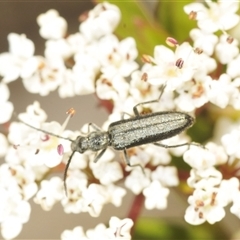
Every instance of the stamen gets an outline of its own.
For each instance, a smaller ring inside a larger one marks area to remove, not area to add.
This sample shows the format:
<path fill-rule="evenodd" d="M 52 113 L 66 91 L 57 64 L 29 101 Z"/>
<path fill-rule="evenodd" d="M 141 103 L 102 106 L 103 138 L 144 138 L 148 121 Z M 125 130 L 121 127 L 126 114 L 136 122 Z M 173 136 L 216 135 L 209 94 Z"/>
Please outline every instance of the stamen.
<path fill-rule="evenodd" d="M 151 56 L 144 54 L 143 54 L 141 58 L 142 62 L 147 63 L 152 63 L 153 61 L 151 60 L 153 60 Z"/>
<path fill-rule="evenodd" d="M 14 143 L 13 148 L 16 149 L 20 146 L 19 144 L 15 145 Z"/>
<path fill-rule="evenodd" d="M 199 54 L 199 55 L 203 53 L 203 50 L 202 49 L 197 47 L 197 48 L 194 49 L 194 53 Z"/>
<path fill-rule="evenodd" d="M 45 134 L 42 138 L 41 136 L 41 140 L 44 142 L 49 140 L 50 139 L 49 135 Z"/>
<path fill-rule="evenodd" d="M 66 110 L 66 114 L 71 116 L 72 118 L 74 114 L 75 115 L 76 112 L 74 108 L 70 108 L 67 112 Z"/>
<path fill-rule="evenodd" d="M 180 69 L 182 69 L 184 62 L 185 61 L 181 58 L 180 58 L 176 61 L 175 65 Z"/>
<path fill-rule="evenodd" d="M 231 36 L 228 36 L 226 40 L 230 45 L 234 40 L 235 39 Z"/>
<path fill-rule="evenodd" d="M 146 82 L 148 79 L 148 74 L 147 73 L 143 73 L 142 78 L 141 76 L 141 80 Z"/>
<path fill-rule="evenodd" d="M 192 20 L 196 20 L 197 18 L 197 12 L 195 11 L 191 11 L 189 14 L 189 19 Z"/>
<path fill-rule="evenodd" d="M 177 40 L 171 37 L 167 37 L 166 41 L 167 45 L 171 47 L 175 47 L 179 45 Z"/>
<path fill-rule="evenodd" d="M 35 155 L 37 155 L 40 151 L 40 149 L 36 149 Z"/>
<path fill-rule="evenodd" d="M 74 108 L 70 108 L 66 113 L 68 115 L 66 119 L 62 125 L 60 132 L 61 134 L 62 132 L 66 127 L 70 119 L 75 113 L 76 112 Z"/>

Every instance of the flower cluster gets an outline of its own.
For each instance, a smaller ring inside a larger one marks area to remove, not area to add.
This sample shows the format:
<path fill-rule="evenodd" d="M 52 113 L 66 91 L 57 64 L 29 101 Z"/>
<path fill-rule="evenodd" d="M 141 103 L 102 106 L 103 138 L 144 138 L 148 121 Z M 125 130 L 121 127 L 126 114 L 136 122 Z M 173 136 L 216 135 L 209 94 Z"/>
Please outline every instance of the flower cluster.
<path fill-rule="evenodd" d="M 235 1 L 224 1 L 214 2 L 207 0 L 205 5 L 201 3 L 195 3 L 184 6 L 184 11 L 189 14 L 189 18 L 197 21 L 198 27 L 190 31 L 191 42 L 178 43 L 174 38 L 167 38 L 167 45 L 157 45 L 152 56 L 142 55 L 143 65 L 137 62 L 138 52 L 135 39 L 131 37 L 119 40 L 114 32 L 121 19 L 121 13 L 118 7 L 106 2 L 99 4 L 89 12 L 87 18 L 79 25 L 79 32 L 67 35 L 67 22 L 55 10 L 51 10 L 37 17 L 37 22 L 40 28 L 39 33 L 47 41 L 44 56 L 34 56 L 34 43 L 23 34 L 10 33 L 8 37 L 9 45 L 9 52 L 0 54 L 0 106 L 1 112 L 0 123 L 6 123 L 10 119 L 13 112 L 13 105 L 9 100 L 9 92 L 7 84 L 21 78 L 27 91 L 45 96 L 57 89 L 61 98 L 94 93 L 101 99 L 108 100 L 112 103 L 112 111 L 101 129 L 107 131 L 110 123 L 133 115 L 133 107 L 140 103 L 158 99 L 162 84 L 166 86 L 159 103 L 144 104 L 137 107 L 140 114 L 163 111 L 179 110 L 198 116 L 196 110 L 204 108 L 209 103 L 223 109 L 230 107 L 235 110 L 240 110 L 240 62 L 238 41 L 226 32 L 239 24 L 239 17 L 236 13 L 240 4 Z M 176 148 L 162 148 L 150 144 L 128 149 L 127 154 L 131 165 L 141 165 L 143 168 L 126 166 L 117 153 L 110 148 L 94 163 L 95 153 L 87 151 L 82 154 L 76 152 L 72 154 L 71 142 L 81 135 L 87 134 L 96 126 L 87 125 L 75 132 L 65 129 L 69 116 L 63 126 L 57 122 L 46 122 L 48 116 L 37 101 L 28 106 L 26 112 L 19 114 L 20 122 L 11 122 L 8 135 L 0 134 L 0 157 L 5 157 L 5 163 L 0 166 L 0 219 L 2 236 L 7 239 L 12 239 L 20 233 L 23 224 L 28 221 L 31 209 L 28 200 L 33 197 L 35 203 L 40 205 L 44 211 L 50 211 L 55 204 L 60 202 L 65 212 L 77 214 L 85 211 L 95 218 L 99 216 L 105 204 L 111 203 L 117 207 L 121 206 L 123 198 L 127 192 L 125 188 L 117 185 L 120 181 L 136 195 L 142 194 L 145 198 L 145 208 L 150 209 L 167 209 L 170 187 L 178 187 L 180 180 L 177 167 L 171 162 L 172 158 L 182 156 L 184 160 L 191 168 L 187 184 L 193 190 L 188 199 L 189 206 L 185 214 L 185 219 L 188 223 L 196 225 L 206 221 L 212 224 L 222 219 L 225 215 L 224 207 L 232 203 L 230 211 L 240 218 L 239 164 L 240 154 L 240 123 L 225 122 L 216 127 L 214 138 L 206 142 L 205 149 L 195 146 L 183 146 Z M 85 233 L 81 227 L 77 227 L 72 231 L 67 230 L 62 233 L 61 239 L 131 239 L 129 231 L 133 224 L 132 220 L 112 217 L 108 229 L 103 223 Z M 65 194 L 62 179 L 48 174 L 55 168 L 67 164 L 70 156 L 72 156 L 66 178 L 67 191 Z M 185 132 L 176 136 L 160 142 L 168 147 L 192 141 Z M 215 33 L 221 30 L 222 36 Z"/>

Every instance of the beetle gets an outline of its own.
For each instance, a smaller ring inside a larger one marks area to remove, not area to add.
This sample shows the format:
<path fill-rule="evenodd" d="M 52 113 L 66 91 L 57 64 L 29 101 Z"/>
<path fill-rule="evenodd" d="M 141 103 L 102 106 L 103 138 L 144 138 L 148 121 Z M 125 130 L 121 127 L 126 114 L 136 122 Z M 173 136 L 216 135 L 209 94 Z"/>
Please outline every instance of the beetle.
<path fill-rule="evenodd" d="M 163 85 L 158 99 L 139 103 L 133 107 L 134 116 L 129 118 L 113 122 L 109 126 L 107 131 L 103 131 L 96 125 L 92 123 L 88 123 L 88 133 L 84 136 L 80 135 L 74 140 L 57 135 L 41 129 L 36 128 L 24 122 L 24 124 L 32 128 L 50 135 L 71 141 L 71 148 L 72 152 L 66 165 L 64 173 L 64 188 L 66 193 L 67 188 L 66 183 L 67 172 L 73 156 L 75 152 L 83 153 L 88 150 L 98 153 L 97 154 L 93 162 L 97 162 L 105 152 L 108 147 L 111 147 L 116 150 L 123 151 L 127 165 L 132 167 L 139 166 L 143 169 L 141 165 L 139 164 L 132 165 L 129 160 L 126 150 L 133 147 L 151 143 L 157 146 L 168 148 L 173 148 L 188 145 L 194 145 L 204 147 L 200 144 L 191 142 L 168 146 L 161 143 L 159 141 L 170 138 L 179 134 L 193 125 L 195 119 L 189 114 L 179 111 L 165 111 L 150 113 L 141 115 L 137 108 L 142 105 L 159 102 L 166 86 L 167 85 Z M 93 128 L 92 132 L 90 128 Z"/>

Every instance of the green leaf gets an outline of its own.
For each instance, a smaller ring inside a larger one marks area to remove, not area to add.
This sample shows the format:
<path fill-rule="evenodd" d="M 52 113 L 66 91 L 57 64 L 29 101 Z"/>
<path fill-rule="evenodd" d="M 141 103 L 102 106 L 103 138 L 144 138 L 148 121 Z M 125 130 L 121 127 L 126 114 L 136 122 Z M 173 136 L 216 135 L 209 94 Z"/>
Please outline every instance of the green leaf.
<path fill-rule="evenodd" d="M 169 240 L 174 240 L 179 239 L 190 240 L 194 239 L 198 240 L 209 239 L 213 240 L 216 239 L 229 239 L 226 235 L 222 230 L 220 222 L 214 225 L 210 225 L 206 223 L 198 226 L 193 226 L 186 223 L 183 219 L 179 219 L 182 221 L 176 221 L 176 219 L 162 219 L 160 220 L 156 218 L 143 218 L 138 220 L 135 224 L 135 231 L 132 239 L 139 240 L 139 239 L 144 240 L 157 240 L 155 239 L 162 240 L 160 239 Z"/>
<path fill-rule="evenodd" d="M 115 32 L 117 36 L 121 39 L 131 36 L 136 40 L 138 51 L 139 49 L 139 56 L 146 54 L 153 55 L 153 50 L 156 45 L 164 44 L 167 37 L 168 37 L 168 33 L 162 28 L 160 24 L 157 23 L 141 2 L 136 0 L 128 1 L 117 1 L 111 0 L 107 2 L 117 5 L 120 9 L 122 14 L 122 18 L 120 23 L 118 27 Z M 102 2 L 101 0 L 98 2 Z"/>
<path fill-rule="evenodd" d="M 172 37 L 176 39 L 180 42 L 187 40 L 189 36 L 189 31 L 195 27 L 196 27 L 196 22 L 192 20 L 189 20 L 188 15 L 184 12 L 183 7 L 188 4 L 194 2 L 190 0 L 178 1 L 177 0 L 171 1 L 163 1 L 159 0 L 156 12 L 156 18 L 159 22 L 170 35 Z"/>

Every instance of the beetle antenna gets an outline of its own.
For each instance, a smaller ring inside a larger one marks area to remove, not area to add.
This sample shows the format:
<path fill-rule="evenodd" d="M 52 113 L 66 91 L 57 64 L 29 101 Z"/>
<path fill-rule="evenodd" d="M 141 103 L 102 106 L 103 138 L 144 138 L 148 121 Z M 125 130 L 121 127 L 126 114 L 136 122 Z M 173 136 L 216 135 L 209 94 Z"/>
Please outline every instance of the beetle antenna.
<path fill-rule="evenodd" d="M 66 184 L 67 172 L 73 156 L 74 155 L 76 151 L 73 151 L 69 158 L 64 171 L 64 178 L 63 176 L 64 184 L 64 188 L 66 196 L 67 196 L 67 185 Z"/>
<path fill-rule="evenodd" d="M 61 136 L 47 131 L 39 128 L 37 128 L 19 119 L 18 119 L 20 122 L 31 128 L 41 132 L 45 133 L 49 135 L 54 136 L 61 139 L 67 140 L 73 142 L 74 142 L 72 139 L 63 137 Z"/>

